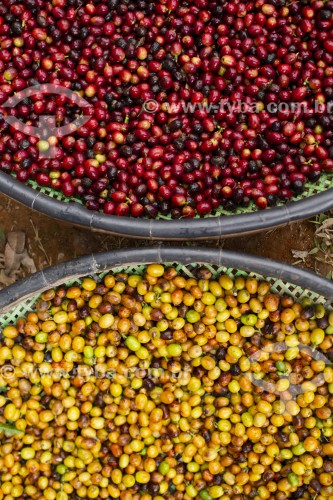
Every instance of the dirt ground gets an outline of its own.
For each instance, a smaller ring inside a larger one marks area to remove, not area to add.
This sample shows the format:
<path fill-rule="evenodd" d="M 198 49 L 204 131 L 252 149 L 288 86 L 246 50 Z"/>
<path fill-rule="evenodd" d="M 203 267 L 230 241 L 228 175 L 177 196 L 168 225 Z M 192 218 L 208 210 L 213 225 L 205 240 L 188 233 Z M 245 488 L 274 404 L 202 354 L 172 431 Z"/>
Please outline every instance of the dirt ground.
<path fill-rule="evenodd" d="M 51 265 L 93 252 L 99 252 L 114 249 L 146 245 L 144 241 L 115 237 L 82 229 L 57 221 L 28 209 L 0 194 L 0 253 L 4 251 L 6 236 L 10 231 L 23 231 L 26 235 L 26 247 L 28 255 L 33 259 L 35 267 L 39 270 Z M 318 226 L 313 219 L 305 221 L 291 224 L 256 235 L 234 238 L 225 240 L 187 243 L 193 246 L 207 246 L 224 248 L 266 257 L 301 266 L 326 276 L 332 271 L 332 260 L 315 249 L 318 244 L 315 233 Z M 24 267 L 15 275 L 19 277 L 24 276 L 28 272 Z"/>

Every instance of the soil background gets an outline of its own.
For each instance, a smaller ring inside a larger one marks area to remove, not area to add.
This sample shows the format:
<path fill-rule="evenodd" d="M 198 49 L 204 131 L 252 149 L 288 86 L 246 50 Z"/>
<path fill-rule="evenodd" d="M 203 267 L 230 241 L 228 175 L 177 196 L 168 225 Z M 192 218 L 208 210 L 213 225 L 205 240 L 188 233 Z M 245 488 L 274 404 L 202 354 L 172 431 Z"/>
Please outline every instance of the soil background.
<path fill-rule="evenodd" d="M 24 231 L 27 239 L 26 244 L 29 256 L 34 260 L 37 270 L 93 252 L 100 252 L 115 249 L 155 244 L 147 241 L 115 237 L 106 234 L 93 232 L 54 220 L 46 216 L 37 213 L 19 204 L 0 194 L 0 233 L 3 243 L 9 231 Z M 318 226 L 314 220 L 305 220 L 254 235 L 221 240 L 211 240 L 196 242 L 178 242 L 179 246 L 203 246 L 228 249 L 274 259 L 299 266 L 316 272 L 324 276 L 331 272 L 332 268 L 331 263 L 323 262 L 319 252 L 315 250 L 316 244 L 315 232 Z M 166 241 L 165 245 L 172 245 Z"/>

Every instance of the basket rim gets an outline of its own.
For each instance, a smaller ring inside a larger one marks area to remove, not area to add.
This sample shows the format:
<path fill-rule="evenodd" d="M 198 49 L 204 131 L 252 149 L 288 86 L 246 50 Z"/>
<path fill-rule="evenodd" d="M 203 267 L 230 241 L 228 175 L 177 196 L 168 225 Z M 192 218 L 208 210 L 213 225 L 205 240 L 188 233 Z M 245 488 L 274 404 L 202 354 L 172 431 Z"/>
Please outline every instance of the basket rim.
<path fill-rule="evenodd" d="M 198 264 L 207 264 L 232 268 L 250 273 L 254 273 L 286 282 L 312 291 L 326 299 L 327 303 L 333 303 L 333 282 L 309 271 L 284 263 L 269 259 L 222 249 L 214 249 L 195 247 L 188 248 L 176 247 L 164 247 L 160 245 L 156 247 L 145 247 L 137 249 L 125 249 L 88 255 L 47 268 L 11 285 L 0 291 L 0 314 L 10 311 L 23 301 L 50 288 L 61 285 L 71 280 L 89 275 L 96 275 L 116 267 L 123 267 L 135 265 L 144 265 L 155 262 L 162 263 L 172 263 L 176 262 L 183 265 Z"/>
<path fill-rule="evenodd" d="M 0 192 L 28 207 L 52 218 L 78 226 L 119 236 L 153 240 L 166 240 L 170 241 L 213 239 L 233 237 L 239 235 L 253 234 L 273 227 L 277 227 L 292 222 L 305 219 L 333 208 L 333 187 L 324 191 L 300 200 L 289 202 L 283 205 L 265 210 L 248 213 L 199 218 L 189 218 L 173 220 L 157 220 L 116 216 L 90 211 L 85 207 L 75 202 L 65 203 L 40 192 L 20 182 L 13 177 L 0 171 Z"/>

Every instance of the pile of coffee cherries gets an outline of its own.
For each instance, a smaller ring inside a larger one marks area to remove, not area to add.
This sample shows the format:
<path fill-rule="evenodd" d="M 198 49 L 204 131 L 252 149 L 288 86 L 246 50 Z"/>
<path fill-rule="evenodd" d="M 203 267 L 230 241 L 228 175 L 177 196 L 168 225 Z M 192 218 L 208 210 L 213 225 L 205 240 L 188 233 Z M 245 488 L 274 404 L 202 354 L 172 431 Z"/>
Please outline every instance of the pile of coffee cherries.
<path fill-rule="evenodd" d="M 151 263 L 140 275 L 126 272 L 110 273 L 100 280 L 85 277 L 79 284 L 48 290 L 38 299 L 35 309 L 2 329 L 0 347 L 0 499 L 69 500 L 91 499 L 120 500 L 244 500 L 331 499 L 333 492 L 333 313 L 306 298 L 300 303 L 290 296 L 273 293 L 268 282 L 245 276 L 213 275 L 207 268 L 196 268 L 192 276 L 178 272 L 176 268 Z"/>
<path fill-rule="evenodd" d="M 81 200 L 88 209 L 121 216 L 175 218 L 214 215 L 254 204 L 259 210 L 291 199 L 304 191 L 306 182 L 317 182 L 323 171 L 333 173 L 333 0 L 224 0 L 92 0 L 88 2 L 77 0 L 2 0 L 0 7 L 0 169 L 24 182 L 34 181 L 41 186 L 61 191 L 67 197 Z M 57 128 L 68 125 L 83 114 L 88 118 L 83 125 L 46 137 L 32 133 L 32 127 L 39 128 L 43 115 L 52 116 Z M 85 110 L 72 104 L 71 92 L 86 100 Z M 61 93 L 44 95 L 43 84 L 56 86 Z M 23 98 L 17 105 L 7 107 L 8 99 L 21 93 Z M 41 86 L 28 97 L 24 91 L 33 86 Z"/>

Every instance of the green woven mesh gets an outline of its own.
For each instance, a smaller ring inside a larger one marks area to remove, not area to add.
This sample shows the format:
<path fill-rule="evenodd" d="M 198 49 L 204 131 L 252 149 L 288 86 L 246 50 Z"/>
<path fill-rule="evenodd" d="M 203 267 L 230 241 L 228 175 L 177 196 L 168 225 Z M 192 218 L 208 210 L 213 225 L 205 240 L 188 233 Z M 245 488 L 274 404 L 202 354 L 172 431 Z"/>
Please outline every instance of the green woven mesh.
<path fill-rule="evenodd" d="M 332 177 L 327 174 L 323 173 L 319 180 L 315 183 L 311 182 L 306 183 L 304 192 L 292 199 L 296 201 L 310 197 L 325 191 L 332 187 Z M 32 188 L 42 193 L 60 201 L 66 202 L 76 202 L 82 204 L 84 203 L 78 198 L 69 198 L 63 195 L 61 191 L 56 191 L 49 187 L 43 187 L 39 185 L 34 181 L 29 181 L 27 184 Z M 215 209 L 209 214 L 204 217 L 215 217 L 223 215 L 229 215 L 232 213 L 237 214 L 250 213 L 258 211 L 258 209 L 252 201 L 248 207 L 239 207 L 232 212 L 226 210 L 221 207 Z M 171 216 L 159 214 L 156 219 L 165 219 L 170 220 Z M 277 206 L 281 206 L 285 203 L 281 202 Z"/>
<path fill-rule="evenodd" d="M 226 274 L 233 278 L 239 276 L 254 277 L 260 280 L 265 280 L 270 283 L 272 291 L 280 295 L 287 294 L 300 301 L 304 298 L 310 299 L 314 303 L 321 304 L 325 304 L 326 298 L 312 291 L 284 281 L 269 277 L 265 277 L 256 273 L 251 273 L 221 266 L 220 267 L 208 264 L 195 264 L 185 265 L 172 262 L 164 265 L 175 267 L 179 273 L 187 277 L 196 278 L 195 271 L 197 267 L 205 268 L 211 271 L 214 278 L 222 274 Z M 0 326 L 4 326 L 16 323 L 17 319 L 23 317 L 28 313 L 32 311 L 40 295 L 25 299 L 11 311 L 0 315 Z M 143 275 L 147 265 L 134 264 L 126 267 L 114 267 L 110 270 L 97 275 L 93 275 L 93 279 L 101 280 L 105 275 L 110 273 L 115 274 L 122 272 L 129 274 L 134 274 Z M 81 284 L 83 276 L 77 278 L 65 283 L 66 286 L 78 285 Z"/>

